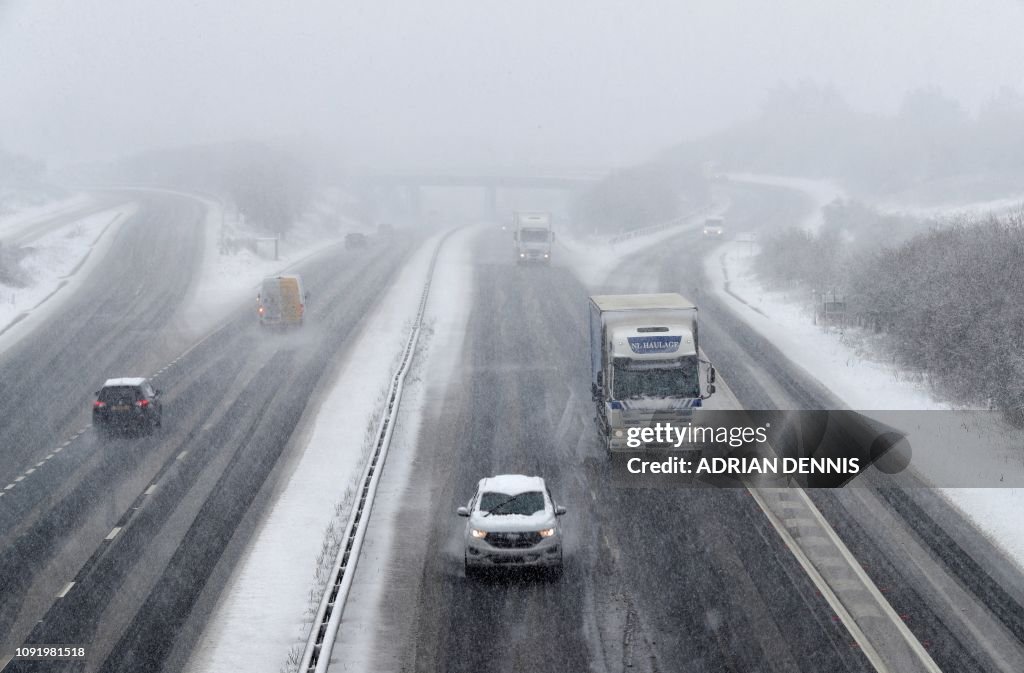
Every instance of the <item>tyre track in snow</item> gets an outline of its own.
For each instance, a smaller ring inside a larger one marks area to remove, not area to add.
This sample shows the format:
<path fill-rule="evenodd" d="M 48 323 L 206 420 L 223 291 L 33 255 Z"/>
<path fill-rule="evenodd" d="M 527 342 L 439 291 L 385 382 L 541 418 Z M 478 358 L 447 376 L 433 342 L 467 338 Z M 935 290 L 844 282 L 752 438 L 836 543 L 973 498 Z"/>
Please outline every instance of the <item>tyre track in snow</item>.
<path fill-rule="evenodd" d="M 180 489 L 159 503 L 150 497 L 112 540 L 102 541 L 95 560 L 78 563 L 88 567 L 82 581 L 54 603 L 27 642 L 52 641 L 66 631 L 98 634 L 90 661 L 82 670 L 159 670 L 162 666 L 192 608 L 233 532 L 255 494 L 272 469 L 327 363 L 344 349 L 347 339 L 388 283 L 414 242 L 410 240 L 385 248 L 378 246 L 359 255 L 337 249 L 313 259 L 301 269 L 314 295 L 310 321 L 301 332 L 280 335 L 261 333 L 248 310 L 234 318 L 228 326 L 162 371 L 160 385 L 173 393 L 179 383 L 197 393 L 197 399 L 176 399 L 167 417 L 182 424 L 165 423 L 165 435 L 151 443 L 174 467 L 162 478 L 174 480 L 183 468 L 198 469 L 206 459 L 218 468 L 199 471 L 187 498 Z M 237 390 L 223 384 L 237 380 L 236 373 L 285 358 L 268 380 L 245 374 Z M 273 393 L 266 406 L 245 403 L 267 394 Z M 117 511 L 105 517 L 108 528 L 118 522 Z M 228 406 L 203 420 L 204 409 Z M 19 662 L 13 670 L 30 670 L 32 666 Z M 201 395 L 206 387 L 221 401 Z M 160 494 L 162 486 L 158 483 L 152 497 Z"/>

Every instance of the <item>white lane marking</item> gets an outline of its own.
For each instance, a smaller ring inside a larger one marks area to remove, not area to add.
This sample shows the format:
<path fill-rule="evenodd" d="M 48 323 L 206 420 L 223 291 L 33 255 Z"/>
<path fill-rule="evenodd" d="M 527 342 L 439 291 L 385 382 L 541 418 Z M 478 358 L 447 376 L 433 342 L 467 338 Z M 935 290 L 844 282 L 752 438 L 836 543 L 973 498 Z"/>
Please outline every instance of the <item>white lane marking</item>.
<path fill-rule="evenodd" d="M 105 540 L 112 540 L 118 534 L 122 527 L 114 527 L 106 537 Z"/>
<path fill-rule="evenodd" d="M 37 468 L 41 467 L 45 463 L 48 458 L 49 457 L 45 458 L 35 465 L 35 468 Z"/>
<path fill-rule="evenodd" d="M 14 479 L 14 482 L 17 483 L 23 481 L 25 478 L 25 476 L 23 475 Z"/>
<path fill-rule="evenodd" d="M 55 454 L 53 453 L 49 453 L 44 460 L 48 460 L 54 457 Z"/>
<path fill-rule="evenodd" d="M 57 594 L 56 598 L 62 598 L 66 596 L 66 595 L 71 589 L 74 585 L 76 583 L 72 581 L 67 584 L 62 590 L 62 591 Z"/>
<path fill-rule="evenodd" d="M 32 468 L 27 470 L 26 469 L 25 476 L 31 475 L 33 473 L 34 473 L 36 468 Z"/>
<path fill-rule="evenodd" d="M 57 453 L 61 452 L 64 447 L 62 446 L 58 447 L 56 447 L 53 452 L 56 453 Z"/>
<path fill-rule="evenodd" d="M 59 446 L 61 446 L 61 448 L 68 446 L 71 442 L 73 440 L 68 440 Z"/>
<path fill-rule="evenodd" d="M 4 491 L 12 489 L 17 485 L 14 483 L 9 483 L 5 488 Z"/>
<path fill-rule="evenodd" d="M 177 460 L 182 461 L 188 453 L 187 449 L 186 451 L 182 451 L 177 457 Z"/>
<path fill-rule="evenodd" d="M 144 491 L 144 495 L 151 495 L 155 490 L 157 486 L 156 483 L 152 484 Z"/>

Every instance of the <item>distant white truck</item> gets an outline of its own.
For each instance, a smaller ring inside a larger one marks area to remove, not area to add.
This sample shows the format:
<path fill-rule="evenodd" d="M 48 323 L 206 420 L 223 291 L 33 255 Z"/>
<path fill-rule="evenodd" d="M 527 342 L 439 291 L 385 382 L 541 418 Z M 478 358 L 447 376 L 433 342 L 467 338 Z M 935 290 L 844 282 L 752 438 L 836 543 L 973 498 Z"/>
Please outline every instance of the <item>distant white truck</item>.
<path fill-rule="evenodd" d="M 604 295 L 590 297 L 590 332 L 593 399 L 596 405 L 596 422 L 609 452 L 628 450 L 627 441 L 628 427 L 645 427 L 657 422 L 685 425 L 691 419 L 693 408 L 702 406 L 702 401 L 714 393 L 715 369 L 708 364 L 703 368 L 699 353 L 697 307 L 677 293 Z"/>
<path fill-rule="evenodd" d="M 552 229 L 552 218 L 550 213 L 542 212 L 514 212 L 513 217 L 513 234 L 515 245 L 515 257 L 517 264 L 541 263 L 550 265 L 554 233 Z"/>
<path fill-rule="evenodd" d="M 724 232 L 724 218 L 719 216 L 715 216 L 706 218 L 702 232 L 704 236 L 713 237 L 721 237 Z"/>

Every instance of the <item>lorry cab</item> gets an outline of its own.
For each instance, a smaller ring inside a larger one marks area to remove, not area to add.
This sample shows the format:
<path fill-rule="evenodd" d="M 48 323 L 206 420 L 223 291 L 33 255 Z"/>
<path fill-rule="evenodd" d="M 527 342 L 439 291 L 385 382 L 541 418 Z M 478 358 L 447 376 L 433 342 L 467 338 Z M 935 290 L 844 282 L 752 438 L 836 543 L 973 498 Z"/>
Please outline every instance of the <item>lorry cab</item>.
<path fill-rule="evenodd" d="M 515 243 L 516 264 L 540 263 L 550 264 L 554 233 L 551 228 L 551 217 L 549 213 L 530 213 L 516 212 L 513 217 L 514 227 L 513 239 Z"/>
<path fill-rule="evenodd" d="M 721 237 L 724 232 L 724 218 L 719 216 L 715 216 L 706 218 L 702 232 L 704 236 L 711 237 Z"/>
<path fill-rule="evenodd" d="M 610 338 L 611 366 L 609 372 L 609 387 L 612 399 L 629 400 L 647 398 L 666 398 L 697 399 L 701 397 L 699 373 L 699 361 L 695 343 L 695 338 L 690 326 L 681 323 L 656 325 L 612 327 Z"/>
<path fill-rule="evenodd" d="M 261 326 L 279 325 L 284 326 L 292 325 L 299 326 L 303 324 L 305 308 L 308 300 L 308 293 L 304 290 L 301 278 L 298 274 L 290 274 L 265 278 L 262 282 L 260 291 L 257 296 L 257 313 Z"/>

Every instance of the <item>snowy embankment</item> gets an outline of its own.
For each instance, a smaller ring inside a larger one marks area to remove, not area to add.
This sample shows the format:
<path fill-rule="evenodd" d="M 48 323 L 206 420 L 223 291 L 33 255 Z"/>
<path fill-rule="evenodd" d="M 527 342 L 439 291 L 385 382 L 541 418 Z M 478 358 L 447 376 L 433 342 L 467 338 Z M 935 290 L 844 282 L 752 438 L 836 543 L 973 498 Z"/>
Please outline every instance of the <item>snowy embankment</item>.
<path fill-rule="evenodd" d="M 721 215 L 728 209 L 728 204 L 720 202 L 697 210 L 680 218 L 677 224 L 623 240 L 613 240 L 621 237 L 606 238 L 574 238 L 561 231 L 557 234 L 554 257 L 557 263 L 565 262 L 584 285 L 593 288 L 603 285 L 610 274 L 626 257 L 671 239 L 682 233 L 692 231 L 702 227 L 706 218 Z"/>
<path fill-rule="evenodd" d="M 8 253 L 18 257 L 15 273 L 23 279 L 24 287 L 0 284 L 0 351 L 4 350 L 23 337 L 45 316 L 57 310 L 73 288 L 98 265 L 121 223 L 136 211 L 138 205 L 129 203 L 70 222 L 35 239 L 31 245 Z M 12 234 L 47 218 L 83 205 L 86 201 L 76 200 L 74 205 L 53 210 L 45 216 L 35 216 L 5 220 L 6 231 Z"/>
<path fill-rule="evenodd" d="M 809 297 L 768 291 L 758 281 L 751 268 L 757 248 L 748 243 L 731 242 L 717 248 L 704 262 L 710 286 L 743 321 L 765 336 L 791 360 L 821 382 L 853 410 L 884 412 L 876 414 L 883 422 L 892 418 L 886 410 L 944 410 L 951 413 L 929 415 L 927 427 L 903 428 L 913 449 L 912 467 L 927 481 L 942 485 L 969 483 L 1005 487 L 1001 488 L 943 488 L 941 492 L 1024 567 L 1024 530 L 1019 526 L 1019 515 L 1024 503 L 1024 475 L 1024 447 L 1021 432 L 986 415 L 987 429 L 963 422 L 965 415 L 953 413 L 950 405 L 934 398 L 918 378 L 873 355 L 872 335 L 853 329 L 827 329 L 814 325 Z M 971 454 L 968 460 L 963 453 L 969 448 Z"/>
<path fill-rule="evenodd" d="M 974 201 L 933 206 L 924 206 L 890 203 L 879 204 L 878 209 L 885 214 L 902 215 L 925 219 L 949 219 L 963 217 L 974 219 L 983 218 L 992 215 L 1002 215 L 1020 209 L 1024 203 L 1024 193 L 1010 197 L 979 201 Z"/>
<path fill-rule="evenodd" d="M 809 198 L 812 203 L 812 211 L 799 226 L 808 231 L 815 232 L 819 230 L 823 222 L 822 208 L 838 199 L 847 199 L 847 192 L 835 182 L 828 180 L 746 173 L 729 173 L 724 176 L 730 181 L 786 188 L 800 192 Z"/>
<path fill-rule="evenodd" d="M 232 239 L 253 238 L 257 235 L 246 231 L 238 214 L 220 202 L 196 194 L 186 194 L 204 203 L 207 208 L 202 266 L 181 311 L 181 322 L 192 337 L 199 337 L 222 322 L 229 312 L 247 300 L 254 302 L 262 278 L 283 272 L 340 241 L 346 232 L 360 228 L 360 223 L 340 217 L 327 205 L 294 223 L 287 237 L 279 242 L 276 260 L 273 255 L 273 244 L 267 241 L 259 249 L 261 254 L 241 245 L 229 251 L 223 250 L 222 241 Z"/>
<path fill-rule="evenodd" d="M 70 197 L 54 201 L 41 205 L 31 206 L 0 214 L 0 241 L 42 222 L 90 205 L 94 203 L 93 197 L 85 193 L 80 193 Z"/>
<path fill-rule="evenodd" d="M 404 268 L 359 333 L 335 379 L 318 404 L 309 407 L 294 438 L 303 445 L 295 447 L 299 458 L 267 514 L 258 526 L 218 602 L 208 626 L 188 664 L 188 671 L 235 670 L 277 672 L 305 641 L 318 600 L 316 574 L 322 570 L 325 539 L 340 534 L 348 515 L 347 495 L 360 477 L 386 390 L 414 319 L 438 235 L 427 241 Z M 372 568 L 365 559 L 374 552 L 368 547 L 359 566 L 361 583 Z M 440 331 L 447 323 L 443 318 L 428 313 L 427 324 Z M 402 424 L 408 423 L 410 413 L 402 401 Z M 430 307 L 453 302 L 444 295 L 442 300 L 432 301 Z M 450 288 L 446 285 L 431 293 L 433 299 Z M 449 241 L 461 240 L 461 232 Z M 383 515 L 375 508 L 373 518 Z"/>

